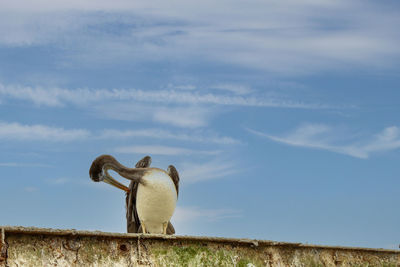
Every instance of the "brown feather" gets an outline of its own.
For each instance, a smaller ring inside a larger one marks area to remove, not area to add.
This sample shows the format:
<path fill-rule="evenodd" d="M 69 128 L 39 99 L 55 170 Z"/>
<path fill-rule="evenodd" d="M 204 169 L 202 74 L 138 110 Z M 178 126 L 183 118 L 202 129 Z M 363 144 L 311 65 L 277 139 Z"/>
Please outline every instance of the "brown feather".
<path fill-rule="evenodd" d="M 132 180 L 129 186 L 129 191 L 126 196 L 126 203 L 127 211 L 126 215 L 127 221 L 127 232 L 130 233 L 139 233 L 140 225 L 140 221 L 137 213 L 136 204 L 136 197 L 137 193 L 138 183 Z M 146 156 L 136 163 L 135 167 L 138 168 L 146 168 L 150 167 L 151 162 L 151 158 L 150 156 Z"/>
<path fill-rule="evenodd" d="M 169 165 L 167 171 L 168 174 L 172 179 L 175 185 L 176 190 L 177 194 L 178 196 L 179 194 L 179 180 L 180 180 L 178 172 L 174 166 L 173 165 Z"/>

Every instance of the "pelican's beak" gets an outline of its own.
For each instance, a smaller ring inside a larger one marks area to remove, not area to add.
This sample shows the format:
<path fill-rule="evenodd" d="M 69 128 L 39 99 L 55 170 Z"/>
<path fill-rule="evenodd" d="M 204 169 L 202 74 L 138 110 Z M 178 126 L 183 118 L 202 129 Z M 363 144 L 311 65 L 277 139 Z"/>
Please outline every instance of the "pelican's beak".
<path fill-rule="evenodd" d="M 108 174 L 107 170 L 104 170 L 104 174 L 102 174 L 101 179 L 102 181 L 120 189 L 126 191 L 124 192 L 129 192 L 129 188 L 124 185 L 120 183 L 116 180 L 110 175 Z"/>

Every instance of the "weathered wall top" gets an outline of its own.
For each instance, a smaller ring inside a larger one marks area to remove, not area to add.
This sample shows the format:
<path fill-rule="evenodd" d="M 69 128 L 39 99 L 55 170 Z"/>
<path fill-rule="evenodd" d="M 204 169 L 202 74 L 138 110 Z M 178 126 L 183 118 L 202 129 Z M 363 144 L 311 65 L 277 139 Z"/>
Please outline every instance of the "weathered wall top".
<path fill-rule="evenodd" d="M 288 243 L 263 240 L 184 236 L 173 236 L 134 234 L 108 233 L 96 231 L 92 232 L 84 231 L 0 226 L 1 230 L 0 243 L 0 266 L 143 266 L 387 266 L 400 267 L 400 251 L 395 250 L 343 247 L 320 246 L 296 243 Z"/>

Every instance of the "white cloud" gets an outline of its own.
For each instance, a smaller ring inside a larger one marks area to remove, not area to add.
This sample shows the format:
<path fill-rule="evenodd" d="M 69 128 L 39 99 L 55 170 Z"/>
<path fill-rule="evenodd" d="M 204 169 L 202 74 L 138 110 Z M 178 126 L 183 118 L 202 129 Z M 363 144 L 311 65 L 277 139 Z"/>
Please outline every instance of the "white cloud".
<path fill-rule="evenodd" d="M 39 0 L 34 3 L 27 0 L 23 0 L 17 3 L 11 1 L 9 2 L 2 2 L 1 5 L 2 9 L 9 11 L 15 10 L 36 12 L 65 10 L 72 9 L 89 11 L 88 10 L 94 11 L 131 10 L 131 11 L 141 9 L 147 10 L 147 13 L 163 13 L 180 15 L 190 17 L 190 14 L 181 14 L 181 10 L 176 10 L 176 6 L 180 6 L 184 10 L 197 10 L 200 12 L 192 14 L 192 16 L 201 16 L 202 12 L 206 11 L 209 6 L 213 4 L 217 10 L 210 10 L 210 16 L 216 16 L 224 6 L 228 10 L 234 10 L 238 11 L 243 10 L 251 10 L 255 8 L 253 4 L 263 4 L 263 2 L 252 0 L 248 1 L 248 4 L 240 6 L 232 5 L 233 3 L 237 3 L 241 1 L 231 1 L 225 0 L 215 3 L 214 1 L 206 0 L 201 3 L 195 2 L 190 2 L 179 0 L 174 0 L 171 4 L 158 0 L 150 2 L 142 0 L 134 2 L 123 0 L 117 0 L 112 3 L 104 0 L 94 1 L 86 1 L 84 2 L 76 0 L 63 0 L 56 2 L 49 0 Z M 299 1 L 293 0 L 289 0 L 284 3 L 276 3 L 270 8 L 280 8 L 282 5 L 287 6 L 291 6 L 299 8 L 328 7 L 342 6 L 346 1 L 340 0 L 332 2 L 333 1 L 325 1 L 305 0 Z M 258 10 L 258 15 L 260 16 L 264 10 Z M 244 16 L 252 17 L 250 14 L 241 14 Z M 220 19 L 227 19 L 226 16 Z M 231 6 L 227 4 L 232 3 Z"/>
<path fill-rule="evenodd" d="M 163 90 L 116 89 L 78 89 L 72 90 L 56 88 L 51 88 L 12 86 L 5 86 L 0 83 L 0 97 L 32 101 L 36 105 L 55 106 L 61 106 L 69 103 L 79 105 L 85 105 L 93 103 L 116 101 L 138 101 L 144 103 L 177 104 L 186 105 L 220 105 L 243 106 L 266 107 L 289 108 L 303 108 L 308 109 L 331 108 L 333 107 L 320 104 L 305 103 L 297 101 L 285 100 L 270 98 L 259 96 L 234 96 L 222 94 L 203 93 L 187 91 Z M 192 109 L 186 109 L 192 114 L 197 115 L 206 116 L 204 109 L 195 107 Z M 162 117 L 157 115 L 156 120 L 168 120 L 172 121 L 171 116 Z M 171 113 L 174 114 L 184 110 L 183 108 L 178 108 Z M 179 124 L 178 120 L 175 124 Z M 113 110 L 107 107 L 108 110 Z"/>
<path fill-rule="evenodd" d="M 72 90 L 57 88 L 30 87 L 28 86 L 6 86 L 0 83 L 0 96 L 13 99 L 26 100 L 38 105 L 49 106 L 62 106 L 69 103 L 81 105 L 109 100 L 129 98 L 128 94 L 135 95 L 135 90 L 130 91 L 126 90 L 103 90 L 81 89 Z"/>
<path fill-rule="evenodd" d="M 69 130 L 62 128 L 52 127 L 44 125 L 23 125 L 18 123 L 14 123 L 0 122 L 0 139 L 9 140 L 43 140 L 52 142 L 55 141 L 70 141 L 86 139 L 90 135 L 89 131 L 82 129 L 75 129 Z"/>
<path fill-rule="evenodd" d="M 0 163 L 0 166 L 5 167 L 18 167 L 19 165 L 18 163 L 14 162 L 3 162 L 5 163 Z"/>
<path fill-rule="evenodd" d="M 399 149 L 400 147 L 400 128 L 395 126 L 385 128 L 382 132 L 366 140 L 360 141 L 347 141 L 344 145 L 342 141 L 338 140 L 338 133 L 333 128 L 326 125 L 316 124 L 308 124 L 299 127 L 291 133 L 280 136 L 276 136 L 270 135 L 250 129 L 246 129 L 252 133 L 267 138 L 273 141 L 293 146 L 312 148 L 326 150 L 351 156 L 364 159 L 368 158 L 371 154 L 381 152 Z"/>
<path fill-rule="evenodd" d="M 0 167 L 53 167 L 52 165 L 39 163 L 29 163 L 11 162 L 0 162 Z"/>
<path fill-rule="evenodd" d="M 30 186 L 28 187 L 24 187 L 23 190 L 27 192 L 35 192 L 39 190 L 37 187 Z"/>
<path fill-rule="evenodd" d="M 243 85 L 229 84 L 216 84 L 218 85 L 211 86 L 211 88 L 220 90 L 229 91 L 234 93 L 238 95 L 243 95 L 248 94 L 252 92 L 252 89 L 248 87 Z"/>
<path fill-rule="evenodd" d="M 363 148 L 367 153 L 381 151 L 385 151 L 392 150 L 400 148 L 400 128 L 395 126 L 391 126 L 386 128 L 381 132 L 375 136 L 373 140 L 365 145 Z"/>
<path fill-rule="evenodd" d="M 198 235 L 201 230 L 197 227 L 200 225 L 209 225 L 215 222 L 222 221 L 229 221 L 229 219 L 242 217 L 242 211 L 237 209 L 227 208 L 212 208 L 210 209 L 202 207 L 190 206 L 183 207 L 178 205 L 175 210 L 173 217 L 171 218 L 171 222 L 179 233 L 180 234 Z"/>
<path fill-rule="evenodd" d="M 211 143 L 225 145 L 239 144 L 239 141 L 230 137 L 221 136 L 211 131 L 194 131 L 186 133 L 181 131 L 177 132 L 172 132 L 167 130 L 157 129 L 147 129 L 125 130 L 105 129 L 97 135 L 86 129 L 68 129 L 53 127 L 46 125 L 25 125 L 14 122 L 0 122 L 0 139 L 9 140 L 40 140 L 53 142 L 54 141 L 68 141 L 83 140 L 88 138 L 109 139 L 115 139 L 140 137 L 163 140 L 175 140 L 191 142 L 206 143 Z M 219 151 L 194 151 L 182 148 L 166 149 L 169 147 L 146 147 L 154 150 L 158 149 L 158 153 L 193 154 L 199 153 L 202 154 L 215 154 Z M 9 167 L 16 167 L 20 166 L 31 167 L 51 167 L 51 165 L 32 163 L 2 162 L 0 166 Z M 138 151 L 145 148 L 136 147 L 134 147 L 132 151 Z"/>
<path fill-rule="evenodd" d="M 185 90 L 190 90 L 188 91 L 195 90 L 197 87 L 194 85 L 174 85 L 170 84 L 169 83 L 168 88 L 174 89 Z"/>
<path fill-rule="evenodd" d="M 55 179 L 50 179 L 46 180 L 49 184 L 56 185 L 62 185 L 67 183 L 71 181 L 70 179 L 66 178 L 53 178 Z"/>
<path fill-rule="evenodd" d="M 195 150 L 178 147 L 164 146 L 127 146 L 125 147 L 119 147 L 115 149 L 115 152 L 120 153 L 126 153 L 131 154 L 129 153 L 138 154 L 143 154 L 164 155 L 190 155 L 197 154 L 210 155 L 214 155 L 220 153 L 220 151 L 209 151 Z"/>
<path fill-rule="evenodd" d="M 197 128 L 206 126 L 211 116 L 216 114 L 212 112 L 213 108 L 207 108 L 187 105 L 176 107 L 169 105 L 157 104 L 155 105 L 143 104 L 136 102 L 133 106 L 132 103 L 126 104 L 123 102 L 114 102 L 107 105 L 95 106 L 96 114 L 98 116 L 105 116 L 112 119 L 131 121 L 142 121 L 160 123 L 166 125 L 184 128 Z"/>
<path fill-rule="evenodd" d="M 236 144 L 240 143 L 239 141 L 230 137 L 220 136 L 212 132 L 206 131 L 193 132 L 189 133 L 184 133 L 181 131 L 177 132 L 173 132 L 165 130 L 159 129 L 147 129 L 129 130 L 125 130 L 105 129 L 100 136 L 100 138 L 109 139 L 115 139 L 137 137 L 144 137 L 165 140 L 163 139 L 168 139 L 184 141 L 205 143 L 228 144 Z"/>
<path fill-rule="evenodd" d="M 311 109 L 331 109 L 336 107 L 322 104 L 307 103 L 280 98 L 276 95 L 260 95 L 250 94 L 251 90 L 246 87 L 227 84 L 215 86 L 224 91 L 235 92 L 234 94 L 228 93 L 215 93 L 193 90 L 176 90 L 172 89 L 160 90 L 116 89 L 89 89 L 85 88 L 72 90 L 52 87 L 47 88 L 37 87 L 4 85 L 0 83 L 0 99 L 14 99 L 28 101 L 39 106 L 61 107 L 70 105 L 74 105 L 90 111 L 95 116 L 120 120 L 153 122 L 173 126 L 185 128 L 198 128 L 207 126 L 212 117 L 217 115 L 221 106 L 238 106 Z"/>
<path fill-rule="evenodd" d="M 110 2 L 102 1 L 91 2 L 69 1 L 36 1 L 0 2 L 0 43 L 11 45 L 28 45 L 61 42 L 64 46 L 73 47 L 74 54 L 67 57 L 70 62 L 72 57 L 81 64 L 99 62 L 119 62 L 123 60 L 169 60 L 186 60 L 201 59 L 243 67 L 260 69 L 285 75 L 314 72 L 328 69 L 341 69 L 356 65 L 369 67 L 374 66 L 389 66 L 397 61 L 399 54 L 397 29 L 399 24 L 398 12 L 378 2 L 344 1 L 269 1 L 249 0 L 245 5 L 238 1 L 202 1 L 197 3 L 178 0 L 168 4 L 161 1 L 137 1 L 133 3 L 123 0 Z M 102 26 L 115 24 L 119 22 L 130 29 L 119 35 L 109 31 L 102 31 Z"/>
<path fill-rule="evenodd" d="M 194 183 L 206 180 L 215 179 L 232 175 L 238 172 L 237 168 L 234 167 L 233 163 L 229 162 L 211 161 L 209 162 L 192 164 L 194 163 L 185 163 L 181 164 L 180 171 L 180 175 L 185 178 L 184 181 L 186 183 Z"/>
<path fill-rule="evenodd" d="M 0 83 L 0 96 L 7 98 L 26 100 L 33 102 L 35 104 L 40 105 L 53 106 L 57 106 L 61 105 L 58 98 L 59 93 L 60 89 L 47 90 L 40 88 L 23 87 L 15 86 L 9 86 L 7 87 Z"/>
<path fill-rule="evenodd" d="M 180 127 L 185 127 L 194 128 L 208 125 L 207 124 L 209 115 L 209 111 L 205 108 L 187 107 L 182 108 L 161 108 L 155 111 L 153 118 L 155 121 Z"/>
<path fill-rule="evenodd" d="M 172 222 L 180 224 L 183 223 L 187 223 L 193 221 L 206 221 L 204 222 L 217 221 L 222 220 L 228 218 L 237 218 L 242 216 L 240 210 L 230 209 L 205 209 L 197 207 L 185 207 L 177 206 L 173 217 Z"/>

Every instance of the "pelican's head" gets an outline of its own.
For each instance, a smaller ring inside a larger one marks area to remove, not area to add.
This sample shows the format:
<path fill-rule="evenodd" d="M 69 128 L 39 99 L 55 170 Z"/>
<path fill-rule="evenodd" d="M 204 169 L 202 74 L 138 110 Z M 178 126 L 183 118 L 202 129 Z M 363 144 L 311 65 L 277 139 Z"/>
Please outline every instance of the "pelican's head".
<path fill-rule="evenodd" d="M 102 181 L 123 190 L 129 193 L 129 189 L 124 185 L 115 180 L 108 172 L 108 169 L 111 169 L 117 165 L 118 165 L 118 162 L 112 156 L 106 155 L 101 155 L 94 160 L 90 168 L 89 173 L 91 179 L 95 182 L 100 182 Z"/>

